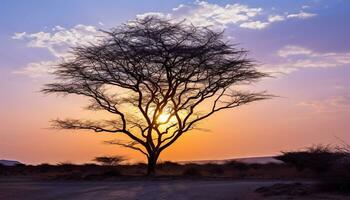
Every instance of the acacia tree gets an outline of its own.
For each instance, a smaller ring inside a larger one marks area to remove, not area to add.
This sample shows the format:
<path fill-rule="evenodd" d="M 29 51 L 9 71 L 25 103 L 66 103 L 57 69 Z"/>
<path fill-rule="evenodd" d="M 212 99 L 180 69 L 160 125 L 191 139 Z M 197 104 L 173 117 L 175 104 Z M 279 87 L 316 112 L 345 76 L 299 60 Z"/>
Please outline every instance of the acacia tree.
<path fill-rule="evenodd" d="M 237 88 L 243 84 L 250 84 L 267 75 L 256 70 L 254 62 L 246 58 L 247 51 L 237 48 L 223 39 L 223 32 L 218 32 L 206 27 L 198 27 L 181 22 L 174 22 L 152 17 L 148 17 L 129 22 L 109 31 L 103 31 L 105 37 L 97 44 L 77 47 L 72 50 L 73 58 L 58 65 L 57 69 L 53 72 L 57 79 L 55 83 L 45 85 L 44 93 L 74 94 L 90 98 L 91 104 L 86 108 L 94 111 L 103 110 L 115 116 L 107 120 L 100 121 L 68 119 L 64 120 L 54 120 L 52 124 L 54 128 L 69 129 L 82 129 L 126 135 L 131 140 L 127 141 L 116 140 L 109 142 L 139 151 L 147 157 L 148 163 L 148 174 L 154 174 L 158 157 L 165 149 L 173 144 L 180 136 L 196 127 L 199 122 L 220 111 L 237 107 L 252 102 L 269 98 L 264 92 L 253 92 L 241 91 Z"/>

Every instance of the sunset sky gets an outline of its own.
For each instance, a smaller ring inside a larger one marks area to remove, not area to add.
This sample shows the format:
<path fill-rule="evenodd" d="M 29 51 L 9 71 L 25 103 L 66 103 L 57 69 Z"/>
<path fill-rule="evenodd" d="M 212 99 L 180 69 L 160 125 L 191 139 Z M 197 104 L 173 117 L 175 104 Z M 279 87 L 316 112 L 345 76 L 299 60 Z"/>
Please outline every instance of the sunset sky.
<path fill-rule="evenodd" d="M 260 70 L 273 73 L 274 78 L 268 78 L 250 87 L 255 90 L 265 90 L 279 97 L 219 113 L 202 123 L 201 127 L 208 131 L 196 130 L 186 134 L 171 147 L 162 154 L 160 160 L 207 160 L 254 156 L 277 155 L 280 151 L 298 149 L 315 144 L 339 144 L 341 139 L 350 144 L 350 0 L 293 0 L 283 1 L 273 0 L 219 1 L 103 0 L 1 0 L 0 7 L 0 159 L 12 159 L 27 163 L 87 162 L 100 155 L 123 155 L 134 161 L 142 160 L 143 156 L 137 152 L 111 145 L 102 144 L 106 140 L 112 139 L 118 136 L 108 133 L 96 133 L 80 131 L 63 131 L 48 129 L 50 120 L 58 118 L 94 116 L 94 113 L 83 110 L 87 100 L 78 97 L 60 97 L 53 95 L 45 95 L 39 92 L 43 85 L 51 81 L 53 77 L 47 73 L 68 54 L 69 48 L 95 41 L 100 34 L 99 29 L 107 30 L 129 20 L 151 15 L 169 19 L 185 19 L 196 25 L 208 25 L 217 30 L 225 30 L 225 38 L 240 47 L 250 51 L 249 57 L 257 61 Z"/>

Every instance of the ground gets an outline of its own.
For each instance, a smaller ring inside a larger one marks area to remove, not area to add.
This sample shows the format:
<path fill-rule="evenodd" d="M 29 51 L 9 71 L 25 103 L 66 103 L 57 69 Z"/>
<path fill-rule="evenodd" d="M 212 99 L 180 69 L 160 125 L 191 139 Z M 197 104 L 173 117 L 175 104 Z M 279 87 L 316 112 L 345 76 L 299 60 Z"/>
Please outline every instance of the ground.
<path fill-rule="evenodd" d="M 93 200 L 97 199 L 110 200 L 118 199 L 135 200 L 139 199 L 146 200 L 162 199 L 171 200 L 184 200 L 189 199 L 194 200 L 221 199 L 239 200 L 280 199 L 301 199 L 305 200 L 312 199 L 350 199 L 350 197 L 335 195 L 320 194 L 297 197 L 283 196 L 265 197 L 258 193 L 254 192 L 257 188 L 272 185 L 278 183 L 291 183 L 294 181 L 256 180 L 191 180 L 187 179 L 181 180 L 160 180 L 106 181 L 44 181 L 31 178 L 11 177 L 2 177 L 0 180 L 0 199 L 9 200 L 23 199 L 30 200 L 45 200 L 49 199 L 66 200 Z"/>

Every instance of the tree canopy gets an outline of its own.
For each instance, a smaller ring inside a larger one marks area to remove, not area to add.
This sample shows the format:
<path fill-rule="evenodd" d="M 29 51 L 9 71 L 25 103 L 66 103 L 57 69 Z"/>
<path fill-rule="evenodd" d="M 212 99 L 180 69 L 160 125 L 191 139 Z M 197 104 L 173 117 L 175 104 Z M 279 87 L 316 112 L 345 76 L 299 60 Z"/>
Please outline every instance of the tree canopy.
<path fill-rule="evenodd" d="M 201 121 L 222 110 L 234 108 L 248 103 L 269 98 L 264 92 L 252 92 L 239 90 L 239 85 L 248 84 L 259 80 L 268 75 L 257 70 L 253 61 L 247 58 L 247 51 L 239 48 L 223 39 L 224 33 L 215 31 L 207 27 L 198 27 L 181 22 L 175 22 L 152 17 L 148 17 L 127 22 L 109 31 L 102 31 L 106 35 L 99 43 L 73 48 L 73 58 L 59 64 L 54 73 L 57 79 L 55 83 L 47 84 L 42 91 L 46 93 L 73 94 L 88 97 L 92 102 L 87 108 L 94 111 L 104 110 L 116 117 L 100 121 L 69 119 L 52 121 L 55 128 L 72 129 L 84 129 L 99 132 L 107 132 L 127 135 L 131 141 L 123 142 L 118 140 L 110 142 L 134 149 L 141 152 L 147 156 L 149 165 L 148 173 L 152 173 L 160 153 L 175 142 L 182 135 L 195 127 Z"/>

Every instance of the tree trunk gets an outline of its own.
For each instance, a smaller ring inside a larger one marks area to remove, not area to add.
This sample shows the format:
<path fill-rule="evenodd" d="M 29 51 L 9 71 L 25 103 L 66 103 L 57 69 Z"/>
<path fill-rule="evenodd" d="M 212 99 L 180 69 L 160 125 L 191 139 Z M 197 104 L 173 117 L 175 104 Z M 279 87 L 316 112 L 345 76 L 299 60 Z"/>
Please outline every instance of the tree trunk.
<path fill-rule="evenodd" d="M 153 153 L 149 155 L 148 158 L 147 176 L 151 176 L 155 175 L 155 173 L 158 156 L 158 155 Z"/>

